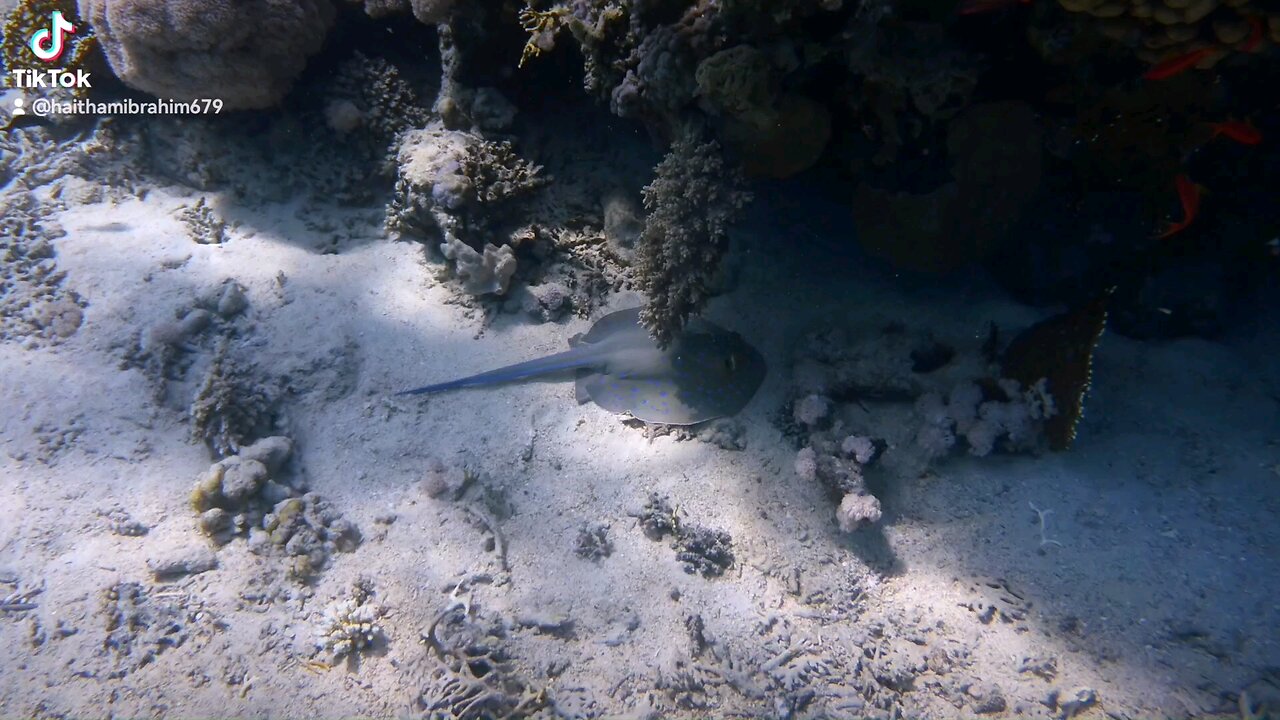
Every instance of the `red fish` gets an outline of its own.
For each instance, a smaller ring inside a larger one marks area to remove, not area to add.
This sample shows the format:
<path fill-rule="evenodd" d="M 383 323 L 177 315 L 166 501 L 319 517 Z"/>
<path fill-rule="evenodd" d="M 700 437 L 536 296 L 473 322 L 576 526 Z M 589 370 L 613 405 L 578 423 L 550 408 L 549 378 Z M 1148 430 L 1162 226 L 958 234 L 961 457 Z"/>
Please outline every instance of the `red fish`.
<path fill-rule="evenodd" d="M 1142 77 L 1147 80 L 1164 80 L 1180 74 L 1190 69 L 1212 54 L 1220 51 L 1217 47 L 1204 47 L 1164 61 L 1150 67 Z"/>
<path fill-rule="evenodd" d="M 1258 49 L 1263 39 L 1264 28 L 1262 20 L 1256 16 L 1251 16 L 1246 19 L 1251 28 L 1250 34 L 1243 44 L 1239 48 L 1242 52 L 1251 53 Z"/>
<path fill-rule="evenodd" d="M 1184 217 L 1181 221 L 1170 223 L 1166 229 L 1155 237 L 1162 239 L 1169 237 L 1187 228 L 1194 220 L 1198 213 L 1200 202 L 1200 188 L 1184 173 L 1176 176 L 1175 181 L 1175 186 L 1181 205 Z"/>
<path fill-rule="evenodd" d="M 1231 120 L 1223 122 L 1210 124 L 1213 133 L 1213 137 L 1224 136 L 1238 143 L 1251 146 L 1261 144 L 1263 137 L 1259 130 L 1250 124 L 1243 122 Z"/>
<path fill-rule="evenodd" d="M 1012 7 L 1018 4 L 1027 5 L 1031 5 L 1031 0 L 963 0 L 958 9 L 958 14 L 963 15 L 969 15 L 982 14 Z"/>

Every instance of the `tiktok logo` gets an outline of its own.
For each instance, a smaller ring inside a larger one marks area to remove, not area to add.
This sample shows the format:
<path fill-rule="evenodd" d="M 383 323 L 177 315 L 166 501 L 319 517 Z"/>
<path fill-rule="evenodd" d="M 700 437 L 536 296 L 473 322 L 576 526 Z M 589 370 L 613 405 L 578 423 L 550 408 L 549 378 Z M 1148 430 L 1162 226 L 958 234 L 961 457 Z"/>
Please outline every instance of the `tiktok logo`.
<path fill-rule="evenodd" d="M 52 11 L 51 16 L 51 27 L 38 30 L 30 37 L 28 45 L 33 54 L 42 61 L 50 63 L 57 61 L 66 49 L 65 37 L 76 32 L 75 28 L 70 21 L 66 20 L 61 11 Z"/>

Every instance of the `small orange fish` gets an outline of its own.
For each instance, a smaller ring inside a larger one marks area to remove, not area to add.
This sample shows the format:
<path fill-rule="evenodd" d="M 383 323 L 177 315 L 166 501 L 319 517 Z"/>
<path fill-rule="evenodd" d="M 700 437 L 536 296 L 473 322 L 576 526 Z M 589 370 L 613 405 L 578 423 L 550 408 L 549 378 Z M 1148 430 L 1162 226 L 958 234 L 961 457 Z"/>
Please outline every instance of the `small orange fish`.
<path fill-rule="evenodd" d="M 1246 19 L 1250 26 L 1251 30 L 1250 34 L 1243 44 L 1239 48 L 1242 52 L 1251 53 L 1257 50 L 1263 39 L 1264 28 L 1262 20 L 1256 16 L 1251 16 Z"/>
<path fill-rule="evenodd" d="M 1213 133 L 1212 137 L 1224 136 L 1238 143 L 1251 146 L 1261 144 L 1263 137 L 1261 132 L 1249 123 L 1230 120 L 1222 122 L 1209 124 Z"/>
<path fill-rule="evenodd" d="M 1175 176 L 1175 186 L 1181 205 L 1184 217 L 1181 221 L 1170 223 L 1167 228 L 1155 237 L 1162 239 L 1169 237 L 1187 228 L 1194 220 L 1198 213 L 1200 202 L 1200 187 L 1190 180 L 1191 179 L 1185 173 Z"/>
<path fill-rule="evenodd" d="M 1146 80 L 1164 80 L 1180 74 L 1190 69 L 1212 54 L 1220 51 L 1217 47 L 1204 47 L 1156 64 L 1146 71 L 1142 77 Z"/>
<path fill-rule="evenodd" d="M 1025 5 L 1030 5 L 1032 0 L 963 0 L 958 9 L 958 14 L 963 15 L 971 15 L 982 14 L 1012 7 L 1018 4 Z"/>

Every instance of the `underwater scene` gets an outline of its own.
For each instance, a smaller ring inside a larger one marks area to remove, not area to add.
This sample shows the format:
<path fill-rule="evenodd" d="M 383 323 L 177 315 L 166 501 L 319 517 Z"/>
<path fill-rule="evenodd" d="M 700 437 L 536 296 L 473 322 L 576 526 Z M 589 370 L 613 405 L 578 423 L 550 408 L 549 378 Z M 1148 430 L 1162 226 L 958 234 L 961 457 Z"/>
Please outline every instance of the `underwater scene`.
<path fill-rule="evenodd" d="M 1280 0 L 0 0 L 0 644 L 0 718 L 860 719 L 1260 720 L 1280 712 Z"/>

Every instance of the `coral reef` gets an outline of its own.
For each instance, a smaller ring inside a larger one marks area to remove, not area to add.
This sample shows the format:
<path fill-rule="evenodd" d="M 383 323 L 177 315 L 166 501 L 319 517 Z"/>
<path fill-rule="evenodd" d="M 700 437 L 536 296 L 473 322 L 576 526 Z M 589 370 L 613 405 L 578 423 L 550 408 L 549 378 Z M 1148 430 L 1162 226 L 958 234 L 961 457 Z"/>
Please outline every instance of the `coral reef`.
<path fill-rule="evenodd" d="M 857 14 L 851 19 L 847 30 L 855 40 L 844 50 L 844 62 L 849 71 L 859 81 L 859 91 L 846 96 L 850 109 L 866 130 L 869 141 L 875 145 L 868 169 L 855 164 L 854 171 L 885 167 L 897 161 L 918 169 L 922 155 L 942 149 L 934 147 L 934 138 L 945 132 L 945 126 L 968 105 L 980 74 L 980 60 L 951 39 L 942 25 L 923 23 L 879 23 L 873 15 Z"/>
<path fill-rule="evenodd" d="M 676 533 L 679 523 L 674 511 L 667 498 L 655 493 L 651 493 L 646 503 L 640 511 L 633 514 L 644 535 L 651 540 L 658 541 L 663 539 L 666 535 Z"/>
<path fill-rule="evenodd" d="M 1031 107 L 1018 103 L 1004 102 L 972 106 L 947 125 L 947 149 L 950 159 L 950 180 L 925 193 L 883 191 L 863 182 L 854 194 L 854 212 L 859 228 L 858 239 L 868 251 L 901 267 L 928 272 L 948 272 L 987 255 L 1002 243 L 1039 186 L 1041 171 L 1041 132 Z"/>
<path fill-rule="evenodd" d="M 792 436 L 798 448 L 793 467 L 798 477 L 823 485 L 837 504 L 836 519 L 842 531 L 849 532 L 880 521 L 883 508 L 868 486 L 867 477 L 914 478 L 959 448 L 981 458 L 994 452 L 1033 453 L 1059 448 L 1059 418 L 1064 412 L 1066 393 L 1055 393 L 1049 378 L 1059 365 L 1071 368 L 1070 377 L 1078 377 L 1081 345 L 1039 330 L 1010 345 L 1021 366 L 1016 376 L 1007 360 L 1002 367 L 991 339 L 979 346 L 974 340 L 948 342 L 933 333 L 892 323 L 853 335 L 837 329 L 812 333 L 796 348 L 789 411 L 778 419 L 784 433 Z M 1045 322 L 1060 330 L 1071 322 Z"/>
<path fill-rule="evenodd" d="M 350 552 L 359 547 L 362 537 L 356 525 L 342 516 L 329 502 L 314 492 L 297 497 L 292 497 L 282 501 L 263 517 L 262 526 L 272 545 L 282 549 L 290 559 L 289 575 L 305 582 L 324 567 L 331 556 L 337 552 Z"/>
<path fill-rule="evenodd" d="M 631 514 L 646 537 L 654 541 L 660 541 L 669 535 L 673 536 L 672 547 L 685 572 L 709 578 L 720 576 L 733 564 L 732 539 L 727 532 L 681 523 L 668 499 L 656 493 L 651 493 L 643 507 L 638 511 Z"/>
<path fill-rule="evenodd" d="M 1222 3 L 1211 0 L 1193 1 L 1177 0 L 1059 0 L 1058 5 L 1067 11 L 1090 19 L 1097 33 L 1132 52 L 1139 60 L 1154 64 L 1199 52 L 1198 60 L 1191 65 L 1198 69 L 1210 69 L 1226 58 L 1261 53 L 1271 44 L 1280 44 L 1280 10 L 1264 2 L 1244 0 Z"/>
<path fill-rule="evenodd" d="M 700 311 L 711 293 L 712 279 L 728 247 L 728 227 L 738 212 L 750 199 L 750 194 L 741 188 L 743 181 L 740 174 L 727 168 L 716 143 L 699 141 L 693 134 L 686 134 L 674 142 L 666 157 L 657 166 L 654 180 L 644 188 L 644 204 L 648 214 L 636 250 L 636 271 L 639 282 L 649 299 L 641 314 L 641 321 L 662 346 L 666 346 L 691 315 Z"/>
<path fill-rule="evenodd" d="M 237 536 L 249 535 L 251 550 L 263 554 L 278 550 L 289 559 L 289 575 L 304 582 L 314 576 L 335 552 L 350 552 L 358 547 L 363 537 L 356 525 L 343 517 L 321 496 L 285 481 L 283 472 L 293 450 L 292 442 L 286 437 L 276 436 L 262 439 L 215 463 L 198 478 L 190 497 L 192 509 L 197 513 L 199 529 L 217 544 L 225 544 Z"/>
<path fill-rule="evenodd" d="M 166 99 L 189 100 L 201 97 L 222 98 L 226 109 L 269 107 L 279 102 L 311 55 L 320 49 L 335 15 L 330 0 L 287 2 L 280 0 L 251 0 L 234 6 L 212 6 L 190 0 L 82 0 L 82 14 L 94 28 L 114 74 L 131 87 Z"/>
<path fill-rule="evenodd" d="M 476 478 L 476 473 L 458 465 L 446 466 L 438 457 L 432 457 L 427 460 L 426 472 L 421 482 L 423 491 L 431 498 L 442 498 L 448 500 L 458 500 Z"/>
<path fill-rule="evenodd" d="M 685 572 L 691 574 L 698 574 L 705 578 L 721 576 L 733 563 L 732 540 L 728 532 L 696 526 L 681 525 L 677 528 L 676 539 L 672 546 L 676 553 L 677 560 L 682 564 Z"/>
<path fill-rule="evenodd" d="M 460 283 L 462 290 L 468 294 L 476 296 L 505 294 L 518 265 L 515 256 L 510 246 L 504 245 L 499 247 L 487 243 L 482 252 L 478 252 L 456 237 L 448 237 L 445 243 L 441 244 L 440 249 L 445 258 L 454 263 L 454 273 Z"/>
<path fill-rule="evenodd" d="M 431 120 L 430 108 L 422 103 L 415 89 L 403 76 L 398 67 L 383 58 L 371 57 L 357 52 L 339 67 L 328 90 L 324 112 L 328 126 L 345 137 L 359 129 L 375 146 L 369 149 L 375 157 L 383 156 L 401 133 L 411 129 L 425 127 Z"/>
<path fill-rule="evenodd" d="M 492 142 L 468 132 L 430 128 L 405 133 L 398 154 L 398 174 L 394 196 L 387 209 L 387 230 L 394 234 L 424 237 L 437 232 L 444 238 L 438 247 L 447 260 L 451 261 L 465 293 L 472 295 L 504 295 L 518 266 L 514 250 L 508 245 L 495 245 L 487 241 L 495 224 L 501 221 L 498 209 L 550 182 L 538 167 L 516 155 L 510 142 Z"/>
<path fill-rule="evenodd" d="M 233 534 L 246 532 L 251 523 L 249 518 L 231 515 L 248 509 L 252 501 L 262 498 L 272 503 L 292 495 L 294 489 L 275 481 L 292 453 L 292 441 L 286 437 L 276 436 L 262 439 L 240 450 L 239 454 L 224 458 L 214 463 L 197 481 L 191 495 L 191 506 L 200 516 L 200 526 L 203 531 L 220 544 L 228 542 Z"/>
<path fill-rule="evenodd" d="M 877 523 L 881 518 L 882 513 L 879 501 L 870 492 L 865 483 L 864 468 L 872 463 L 880 454 L 876 441 L 866 436 L 848 435 L 837 441 L 842 429 L 838 425 L 829 432 L 814 432 L 809 435 L 807 446 L 798 452 L 794 464 L 796 474 L 803 479 L 820 483 L 839 499 L 836 517 L 840 529 L 845 532 L 851 532 L 863 526 Z M 798 415 L 801 405 L 796 405 Z"/>
<path fill-rule="evenodd" d="M 925 393 L 916 403 L 916 410 L 922 422 L 916 438 L 917 445 L 932 457 L 944 455 L 959 438 L 965 439 L 969 454 L 980 457 L 990 454 L 998 445 L 1008 452 L 1028 452 L 1037 450 L 1058 411 L 1043 379 L 1023 388 L 1018 381 L 1006 378 L 994 383 L 984 383 L 989 392 L 975 383 L 963 383 L 953 387 L 945 399 L 936 392 Z"/>
<path fill-rule="evenodd" d="M 347 656 L 356 654 L 384 640 L 386 634 L 378 621 L 385 611 L 383 607 L 371 599 L 374 594 L 371 582 L 362 578 L 354 583 L 348 597 L 335 600 L 327 605 L 318 624 L 316 646 L 318 650 L 328 653 L 334 663 Z"/>

